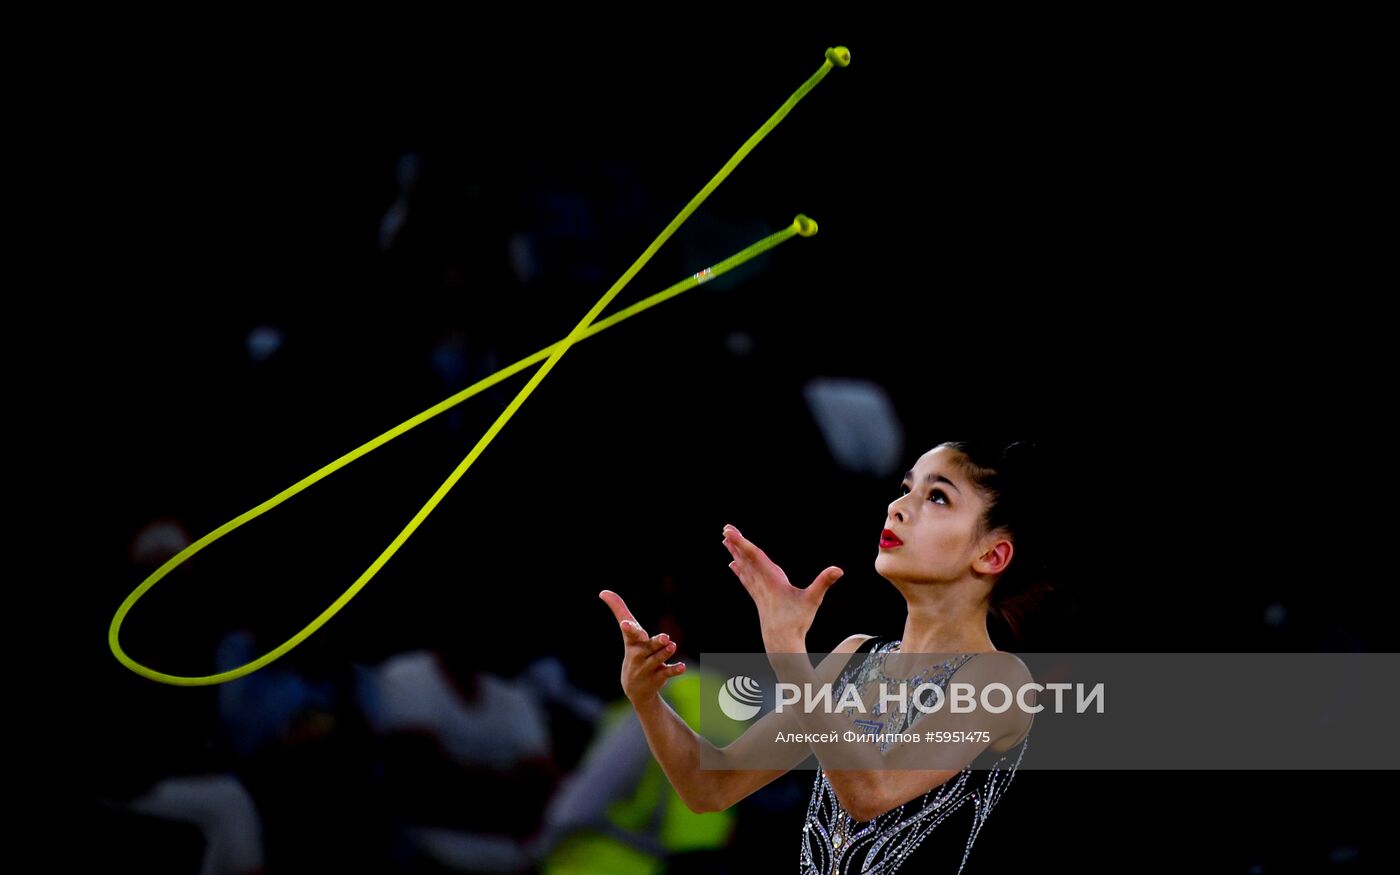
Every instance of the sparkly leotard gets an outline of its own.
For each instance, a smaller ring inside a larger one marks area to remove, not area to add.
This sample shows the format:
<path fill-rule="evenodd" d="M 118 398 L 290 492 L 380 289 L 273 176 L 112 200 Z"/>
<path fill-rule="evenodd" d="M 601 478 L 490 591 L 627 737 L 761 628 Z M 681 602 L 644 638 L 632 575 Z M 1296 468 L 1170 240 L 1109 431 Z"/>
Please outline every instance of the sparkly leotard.
<path fill-rule="evenodd" d="M 1003 752 L 987 751 L 973 763 L 969 764 L 957 775 L 922 796 L 865 822 L 855 820 L 841 807 L 823 769 L 818 767 L 803 829 L 800 863 L 801 875 L 827 875 L 831 873 L 894 873 L 907 863 L 913 853 L 923 845 L 917 857 L 919 871 L 962 871 L 979 831 L 1014 776 L 1026 748 L 1029 732 L 1014 746 Z M 872 637 L 856 650 L 833 689 L 838 697 L 848 684 L 862 685 L 874 679 L 880 661 L 856 656 L 889 653 L 900 642 Z M 921 714 L 912 708 L 905 711 L 881 714 L 875 708 L 865 719 L 856 721 L 858 732 L 900 733 Z M 922 677 L 946 690 L 952 675 L 975 654 L 957 655 L 934 667 Z M 960 840 L 963 830 L 954 831 L 952 822 L 967 820 L 965 845 Z M 924 844 L 936 827 L 948 823 L 935 841 Z M 882 742 L 882 751 L 891 745 Z"/>

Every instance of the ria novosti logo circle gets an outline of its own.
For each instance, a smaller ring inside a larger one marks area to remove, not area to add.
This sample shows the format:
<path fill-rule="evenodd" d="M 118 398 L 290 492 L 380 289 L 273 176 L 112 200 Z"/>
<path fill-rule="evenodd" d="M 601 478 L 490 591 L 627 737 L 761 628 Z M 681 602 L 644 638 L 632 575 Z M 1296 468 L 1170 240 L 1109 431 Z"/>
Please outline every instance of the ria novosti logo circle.
<path fill-rule="evenodd" d="M 736 676 L 728 679 L 718 694 L 719 705 L 724 714 L 732 720 L 743 722 L 751 719 L 758 714 L 762 699 L 760 686 L 757 681 L 746 676 Z"/>

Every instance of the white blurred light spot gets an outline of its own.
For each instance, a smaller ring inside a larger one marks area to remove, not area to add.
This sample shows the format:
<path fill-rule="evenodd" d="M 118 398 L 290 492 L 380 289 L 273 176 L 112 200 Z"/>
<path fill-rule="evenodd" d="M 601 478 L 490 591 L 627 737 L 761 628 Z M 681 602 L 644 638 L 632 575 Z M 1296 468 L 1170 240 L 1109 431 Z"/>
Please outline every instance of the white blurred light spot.
<path fill-rule="evenodd" d="M 508 256 L 509 262 L 518 282 L 522 285 L 528 285 L 533 279 L 537 273 L 532 242 L 528 234 L 520 232 L 511 235 L 508 241 Z"/>
<path fill-rule="evenodd" d="M 152 521 L 142 528 L 133 539 L 130 550 L 130 558 L 134 563 L 142 565 L 157 565 L 162 564 L 192 543 L 189 534 L 178 520 L 167 518 Z"/>
<path fill-rule="evenodd" d="M 755 344 L 753 338 L 746 332 L 736 330 L 728 333 L 724 341 L 727 351 L 734 356 L 743 357 L 752 353 Z"/>
<path fill-rule="evenodd" d="M 899 467 L 904 450 L 903 427 L 885 390 L 877 384 L 866 380 L 818 377 L 808 382 L 803 391 L 807 403 L 834 459 L 847 470 L 876 477 L 891 477 Z"/>

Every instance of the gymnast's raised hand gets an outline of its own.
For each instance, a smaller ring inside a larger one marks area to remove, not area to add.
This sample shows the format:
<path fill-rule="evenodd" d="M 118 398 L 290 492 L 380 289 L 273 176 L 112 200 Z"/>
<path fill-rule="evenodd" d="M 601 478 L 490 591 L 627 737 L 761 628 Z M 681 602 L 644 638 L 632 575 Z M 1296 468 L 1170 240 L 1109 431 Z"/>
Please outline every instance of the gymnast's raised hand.
<path fill-rule="evenodd" d="M 655 698 L 668 679 L 684 672 L 685 663 L 666 664 L 666 660 L 676 653 L 677 644 L 665 632 L 650 637 L 636 620 L 620 596 L 608 589 L 598 595 L 612 610 L 619 623 L 625 648 L 621 679 L 623 690 L 634 705 L 640 705 Z"/>
<path fill-rule="evenodd" d="M 724 530 L 724 544 L 734 559 L 729 565 L 754 600 L 758 610 L 761 630 L 766 652 L 806 652 L 805 639 L 826 592 L 845 573 L 836 566 L 825 568 L 805 590 L 792 586 L 783 570 L 732 525 L 725 525 Z"/>

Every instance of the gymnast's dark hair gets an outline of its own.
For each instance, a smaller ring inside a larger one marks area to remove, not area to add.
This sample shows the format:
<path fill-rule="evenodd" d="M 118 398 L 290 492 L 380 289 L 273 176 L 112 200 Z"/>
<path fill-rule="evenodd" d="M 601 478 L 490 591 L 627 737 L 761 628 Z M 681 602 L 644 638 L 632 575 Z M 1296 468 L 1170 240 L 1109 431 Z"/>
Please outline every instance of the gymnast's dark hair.
<path fill-rule="evenodd" d="M 963 459 L 954 462 L 983 495 L 986 505 L 981 522 L 983 532 L 1004 531 L 1015 545 L 1012 560 L 995 584 L 990 597 L 990 613 L 1004 624 L 1017 642 L 1021 642 L 1024 620 L 1056 589 L 1052 584 L 1051 540 L 1043 453 L 1037 444 L 1027 441 L 956 440 L 938 444 L 962 453 Z"/>

